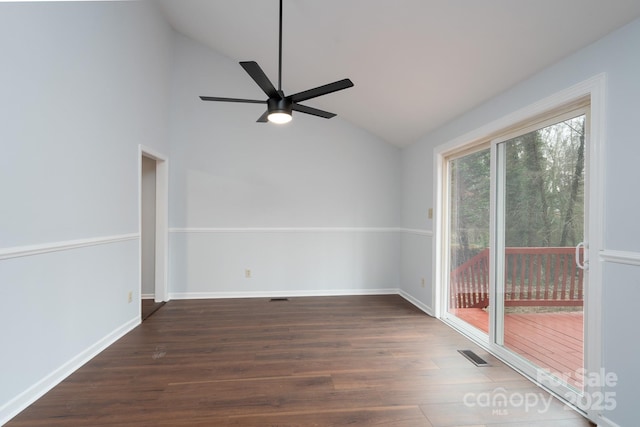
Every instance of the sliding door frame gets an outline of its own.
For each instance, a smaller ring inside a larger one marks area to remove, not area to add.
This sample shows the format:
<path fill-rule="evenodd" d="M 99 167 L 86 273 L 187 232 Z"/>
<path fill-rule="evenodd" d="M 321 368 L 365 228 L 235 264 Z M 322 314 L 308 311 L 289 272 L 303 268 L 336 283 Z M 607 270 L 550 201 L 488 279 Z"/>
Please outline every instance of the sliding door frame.
<path fill-rule="evenodd" d="M 566 388 L 549 376 L 539 372 L 533 377 L 530 363 L 512 357 L 512 353 L 496 343 L 497 327 L 495 309 L 490 312 L 489 336 L 448 315 L 448 273 L 446 252 L 447 226 L 447 194 L 446 181 L 447 159 L 459 152 L 469 150 L 473 147 L 491 143 L 493 164 L 498 153 L 496 140 L 545 116 L 552 116 L 554 111 L 566 110 L 588 98 L 589 102 L 589 124 L 586 128 L 588 147 L 586 174 L 588 195 L 585 208 L 587 215 L 585 227 L 589 230 L 588 245 L 585 249 L 585 259 L 589 261 L 589 287 L 585 289 L 584 320 L 584 365 L 587 373 L 602 373 L 602 331 L 601 322 L 602 270 L 599 254 L 603 247 L 604 154 L 605 98 L 606 75 L 600 74 L 488 124 L 478 129 L 439 146 L 434 149 L 434 195 L 435 217 L 433 247 L 433 298 L 436 316 L 465 335 L 512 367 L 528 376 L 535 382 L 585 414 L 590 419 L 596 423 L 601 408 L 590 406 L 591 398 L 602 392 L 602 384 L 585 384 L 584 393 L 587 399 L 569 396 L 565 392 Z M 492 213 L 490 225 L 493 245 L 489 251 L 495 260 L 496 240 L 501 232 Z M 491 208 L 496 209 L 495 190 L 491 190 Z M 494 282 L 492 282 L 490 298 L 494 301 L 497 296 Z M 492 163 L 491 181 L 495 187 L 496 168 Z M 491 281 L 495 274 L 490 272 Z"/>

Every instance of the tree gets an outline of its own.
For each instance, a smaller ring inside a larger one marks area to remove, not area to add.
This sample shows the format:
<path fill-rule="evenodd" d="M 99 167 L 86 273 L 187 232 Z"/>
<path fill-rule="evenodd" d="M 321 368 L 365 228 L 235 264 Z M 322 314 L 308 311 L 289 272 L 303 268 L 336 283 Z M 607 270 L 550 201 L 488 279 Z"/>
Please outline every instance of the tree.
<path fill-rule="evenodd" d="M 570 233 L 572 234 L 573 246 L 577 245 L 575 231 L 574 211 L 578 198 L 579 193 L 584 194 L 584 179 L 583 175 L 584 169 L 584 151 L 585 147 L 584 126 L 584 120 L 580 129 L 572 129 L 578 133 L 580 142 L 572 181 L 570 197 L 566 211 L 561 238 L 559 246 L 566 246 Z M 582 223 L 580 228 L 583 228 Z"/>
<path fill-rule="evenodd" d="M 504 168 L 505 177 L 504 188 L 506 210 L 504 221 L 506 247 L 517 247 L 575 246 L 582 239 L 583 231 L 584 211 L 581 207 L 584 201 L 585 115 L 548 126 L 516 137 L 502 143 L 505 147 L 504 164 L 497 166 Z M 490 184 L 490 149 L 483 149 L 449 161 L 449 211 L 451 242 L 451 267 L 455 268 L 489 246 Z"/>
<path fill-rule="evenodd" d="M 460 265 L 488 246 L 489 242 L 489 214 L 490 192 L 490 149 L 485 149 L 451 161 L 450 166 L 450 214 L 452 241 L 452 267 Z"/>
<path fill-rule="evenodd" d="M 525 246 L 557 246 L 576 245 L 578 237 L 583 235 L 583 210 L 580 206 L 584 198 L 584 115 L 516 137 L 506 142 L 506 182 L 505 194 L 507 210 L 505 219 L 506 237 L 506 245 L 514 247 Z"/>

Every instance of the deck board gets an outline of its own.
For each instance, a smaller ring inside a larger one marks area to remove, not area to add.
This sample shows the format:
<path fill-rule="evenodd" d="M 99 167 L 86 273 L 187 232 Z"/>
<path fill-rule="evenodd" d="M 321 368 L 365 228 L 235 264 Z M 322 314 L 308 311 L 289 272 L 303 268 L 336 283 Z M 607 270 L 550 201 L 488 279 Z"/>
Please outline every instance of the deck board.
<path fill-rule="evenodd" d="M 505 347 L 524 357 L 539 366 L 559 376 L 570 379 L 570 383 L 578 388 L 582 388 L 582 381 L 578 372 L 583 366 L 583 312 L 552 312 L 550 313 L 509 313 L 505 315 Z M 475 308 L 455 309 L 452 314 L 488 334 L 489 316 L 487 311 Z"/>

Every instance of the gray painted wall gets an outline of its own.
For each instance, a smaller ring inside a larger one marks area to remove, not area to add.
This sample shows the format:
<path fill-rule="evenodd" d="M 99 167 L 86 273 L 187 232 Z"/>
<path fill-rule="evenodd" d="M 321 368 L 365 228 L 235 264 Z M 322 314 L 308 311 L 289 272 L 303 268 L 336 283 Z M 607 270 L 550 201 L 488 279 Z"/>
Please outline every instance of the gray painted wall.
<path fill-rule="evenodd" d="M 0 334 L 0 424 L 136 322 L 139 317 L 139 258 L 138 221 L 139 143 L 168 153 L 167 123 L 171 30 L 150 4 L 143 2 L 51 2 L 43 3 L 0 3 L 0 50 L 3 64 L 0 68 L 0 192 L 3 201 L 0 216 L 0 247 L 5 259 L 0 259 Z M 133 303 L 128 303 L 128 292 L 132 292 Z M 76 244 L 89 241 L 95 244 L 85 246 Z M 70 242 L 71 248 L 59 249 Z"/>
<path fill-rule="evenodd" d="M 399 234 L 391 229 L 400 224 L 400 150 L 338 118 L 327 120 L 296 113 L 291 123 L 281 126 L 255 123 L 264 110 L 262 105 L 213 103 L 200 101 L 199 95 L 261 98 L 260 90 L 238 64 L 182 36 L 175 38 L 175 54 L 171 110 L 171 165 L 170 250 L 172 254 L 170 270 L 171 291 L 174 298 L 234 295 L 369 292 L 399 288 Z M 244 277 L 247 269 L 252 271 L 251 280 Z"/>

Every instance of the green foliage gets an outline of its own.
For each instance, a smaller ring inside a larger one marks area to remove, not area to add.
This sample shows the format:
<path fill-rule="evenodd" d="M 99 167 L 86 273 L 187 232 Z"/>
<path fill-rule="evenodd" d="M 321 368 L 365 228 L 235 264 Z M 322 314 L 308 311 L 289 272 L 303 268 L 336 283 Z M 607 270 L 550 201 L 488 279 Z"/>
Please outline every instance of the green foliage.
<path fill-rule="evenodd" d="M 584 216 L 583 208 L 584 198 L 584 115 L 534 131 L 505 142 L 506 154 L 505 204 L 506 208 L 505 227 L 506 247 L 529 247 L 574 246 L 582 240 Z"/>
<path fill-rule="evenodd" d="M 505 176 L 505 243 L 507 247 L 529 247 L 574 246 L 582 240 L 584 216 L 584 182 L 585 116 L 583 115 L 514 138 L 503 143 L 505 148 L 505 164 L 497 166 L 503 168 Z M 449 210 L 451 241 L 451 268 L 455 268 L 489 246 L 490 184 L 490 149 L 484 149 L 449 161 Z"/>
<path fill-rule="evenodd" d="M 490 163 L 490 149 L 484 149 L 450 162 L 450 213 L 452 242 L 452 268 L 462 264 L 489 245 Z"/>

